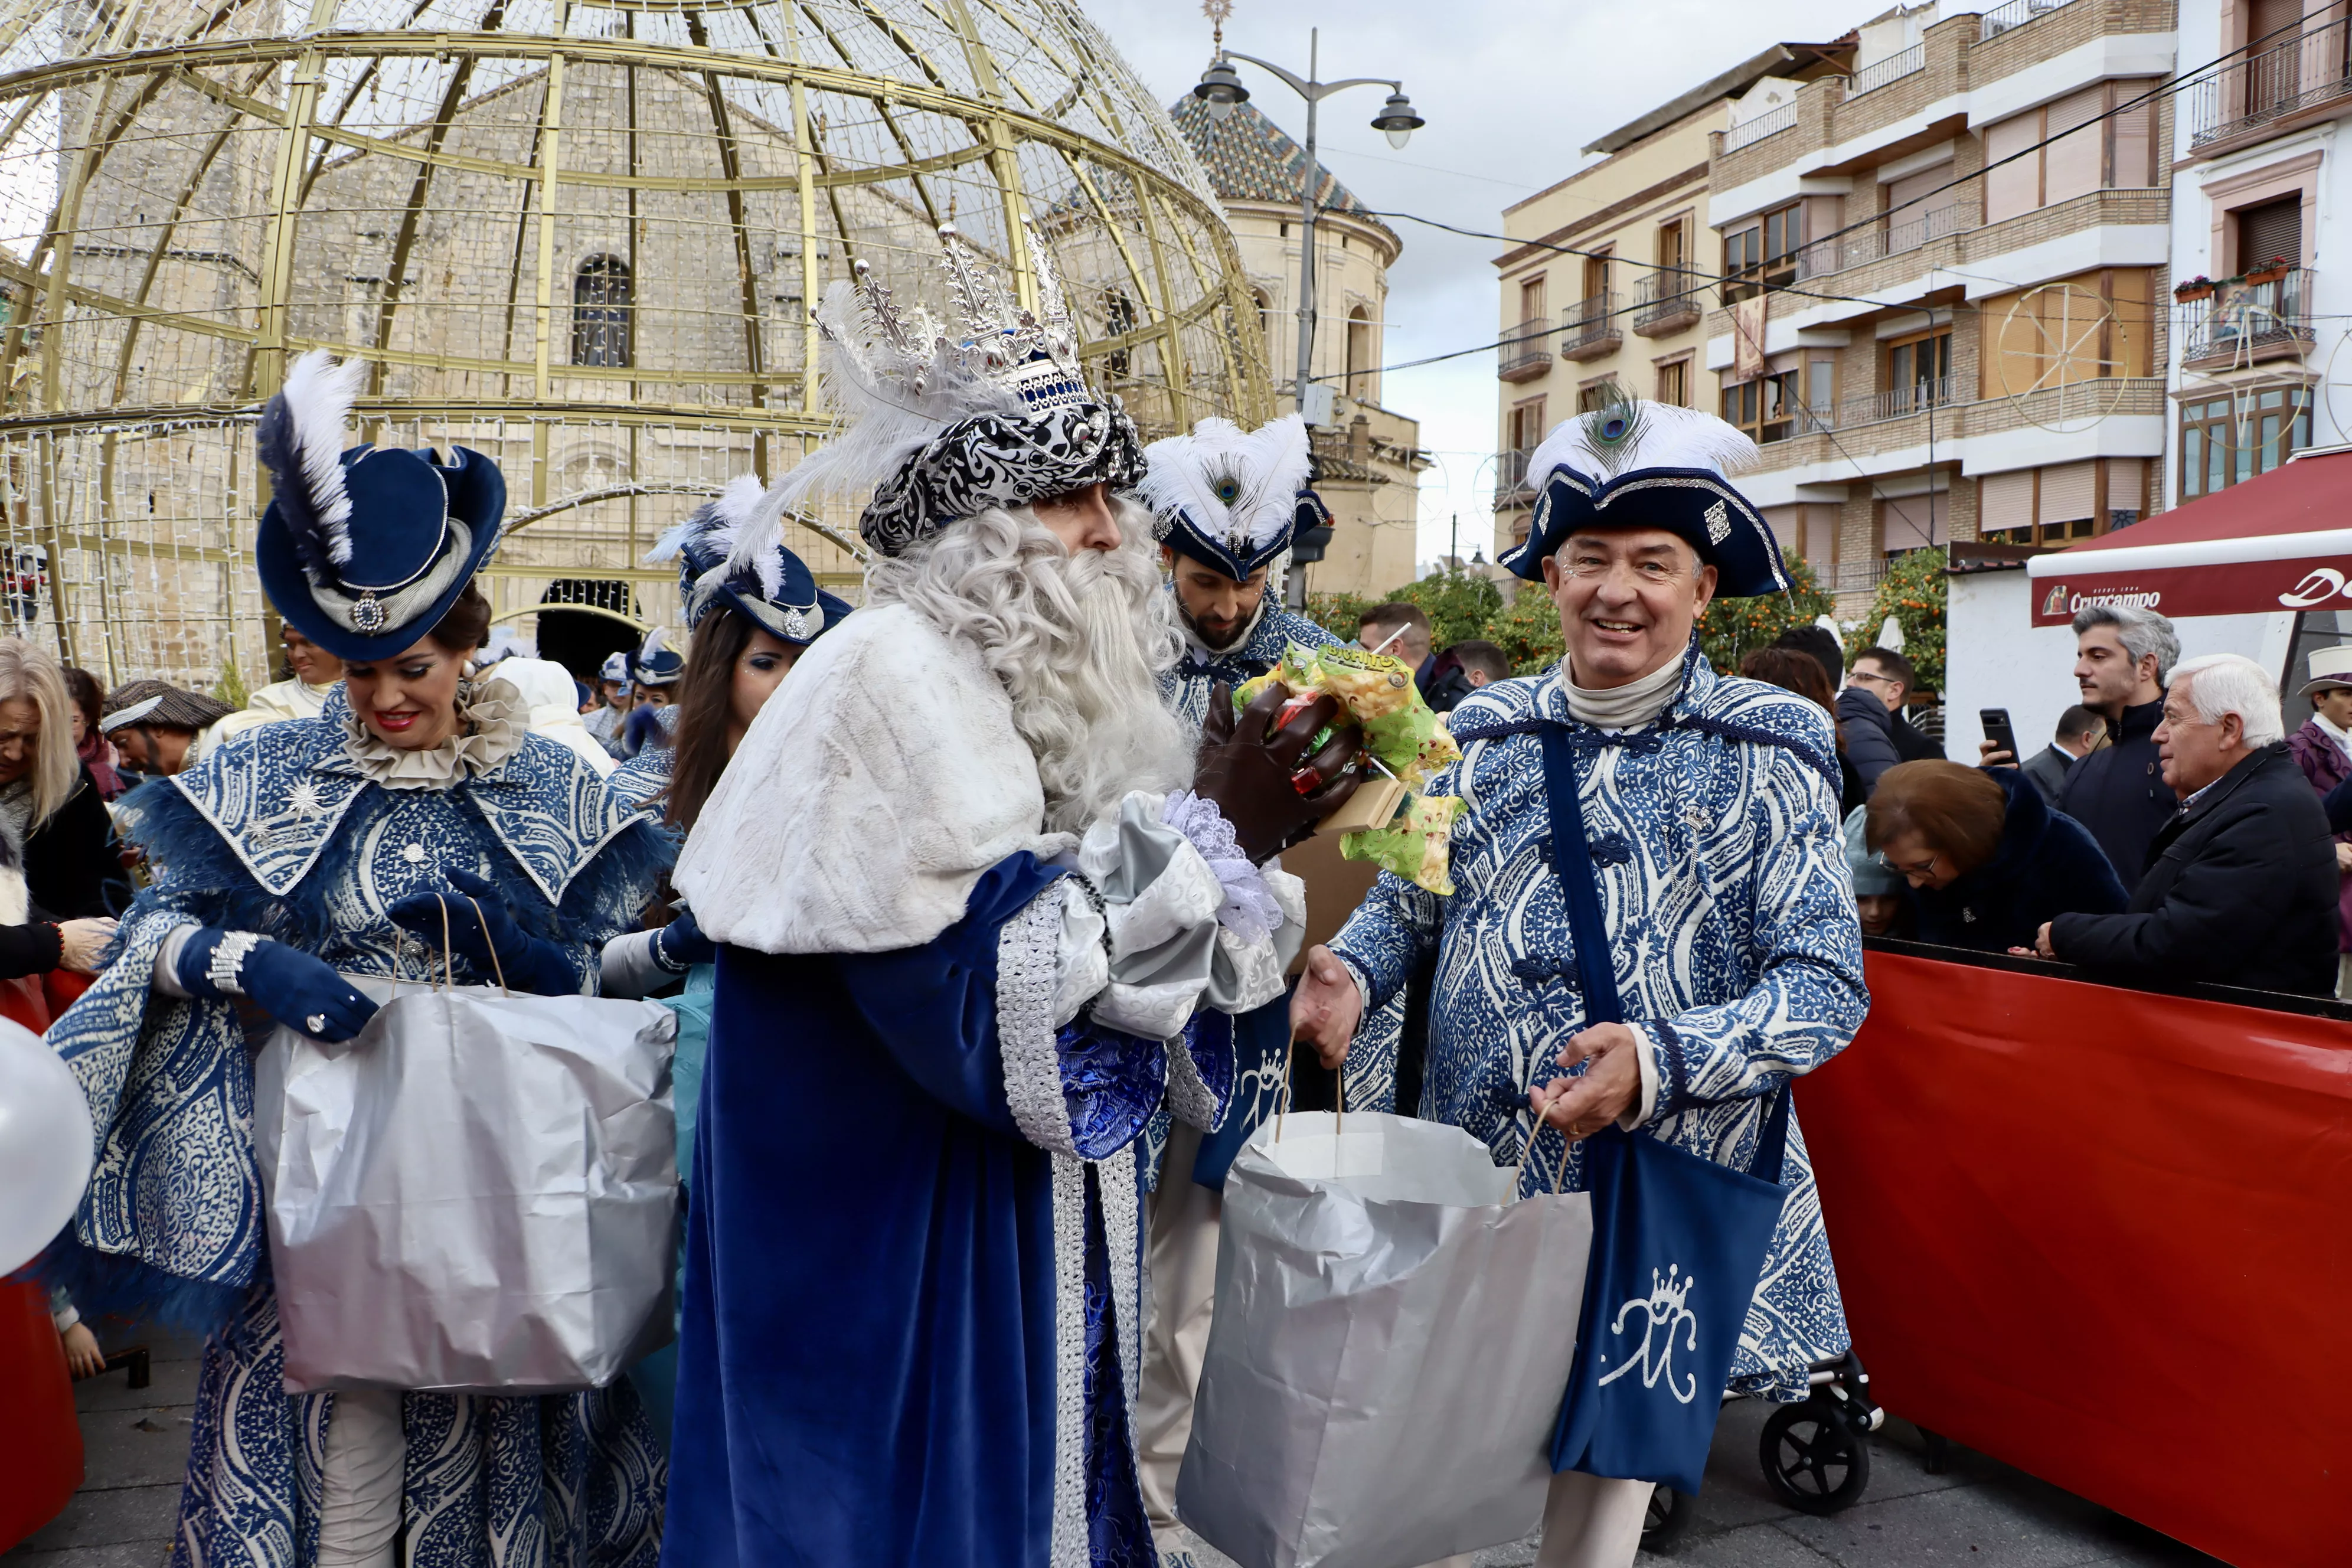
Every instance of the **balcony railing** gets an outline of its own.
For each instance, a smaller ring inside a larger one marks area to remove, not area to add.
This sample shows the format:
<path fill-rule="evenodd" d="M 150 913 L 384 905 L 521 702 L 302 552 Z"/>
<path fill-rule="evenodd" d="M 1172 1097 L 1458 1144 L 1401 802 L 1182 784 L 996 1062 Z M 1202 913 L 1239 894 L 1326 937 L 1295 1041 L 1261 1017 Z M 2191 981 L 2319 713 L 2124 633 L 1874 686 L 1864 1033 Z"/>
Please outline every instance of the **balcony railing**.
<path fill-rule="evenodd" d="M 1951 205 L 1903 215 L 1894 223 L 1861 232 L 1839 236 L 1810 244 L 1799 253 L 1799 279 L 1820 277 L 1920 247 L 1926 244 L 1976 226 L 1973 209 L 1955 201 Z"/>
<path fill-rule="evenodd" d="M 2300 355 L 2315 338 L 2309 312 L 2312 270 L 2291 267 L 2282 277 L 2264 282 L 2224 282 L 2207 299 L 2183 302 L 2183 364 L 2190 368 L 2210 368 Z"/>
<path fill-rule="evenodd" d="M 1988 41 L 2053 11 L 2063 8 L 2074 0 L 2012 0 L 1981 16 L 1979 42 Z"/>
<path fill-rule="evenodd" d="M 1641 336 L 1660 336 L 1694 323 L 1703 311 L 1705 283 L 1691 271 L 1660 271 L 1643 276 L 1636 284 L 1633 330 Z"/>
<path fill-rule="evenodd" d="M 1535 447 L 1505 449 L 1497 453 L 1495 495 L 1495 505 L 1501 507 L 1528 499 L 1527 482 L 1529 462 Z"/>
<path fill-rule="evenodd" d="M 2191 148 L 2200 147 L 2289 118 L 2303 110 L 2352 93 L 2352 53 L 2347 53 L 2347 41 L 2352 41 L 2352 20 L 2337 20 L 2279 40 L 2195 85 L 2190 90 Z"/>
<path fill-rule="evenodd" d="M 1580 362 L 1612 352 L 1622 344 L 1623 330 L 1621 296 L 1612 291 L 1589 297 L 1562 313 L 1559 349 L 1562 357 Z"/>
<path fill-rule="evenodd" d="M 1922 43 L 1882 59 L 1853 73 L 1844 96 L 1850 100 L 1925 69 L 1927 61 L 1926 44 Z"/>
<path fill-rule="evenodd" d="M 1796 121 L 1796 105 L 1792 101 L 1732 127 L 1724 132 L 1724 153 L 1728 153 L 1752 144 L 1778 132 L 1794 128 Z"/>
<path fill-rule="evenodd" d="M 1497 376 L 1507 383 L 1537 379 L 1548 372 L 1550 363 L 1551 349 L 1550 321 L 1540 317 L 1524 321 L 1506 337 L 1499 351 Z"/>
<path fill-rule="evenodd" d="M 1841 429 L 1896 419 L 1954 404 L 1954 381 L 1948 376 L 1914 382 L 1844 400 L 1837 411 L 1836 423 Z"/>

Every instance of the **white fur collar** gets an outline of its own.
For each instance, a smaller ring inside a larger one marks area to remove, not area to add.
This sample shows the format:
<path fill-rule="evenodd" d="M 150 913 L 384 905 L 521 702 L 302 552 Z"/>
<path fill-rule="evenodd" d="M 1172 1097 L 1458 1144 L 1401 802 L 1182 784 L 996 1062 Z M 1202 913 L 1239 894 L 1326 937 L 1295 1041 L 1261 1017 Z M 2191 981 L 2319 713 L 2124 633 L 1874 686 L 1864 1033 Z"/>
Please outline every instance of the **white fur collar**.
<path fill-rule="evenodd" d="M 887 952 L 928 943 L 962 917 L 971 887 L 992 864 L 1021 849 L 1047 858 L 1076 847 L 1075 837 L 1044 832 L 1044 795 L 1033 754 L 1013 725 L 1010 698 L 973 649 L 950 640 L 905 605 L 863 609 L 812 645 L 758 716 L 699 815 L 673 876 L 704 931 L 715 940 L 772 953 Z"/>

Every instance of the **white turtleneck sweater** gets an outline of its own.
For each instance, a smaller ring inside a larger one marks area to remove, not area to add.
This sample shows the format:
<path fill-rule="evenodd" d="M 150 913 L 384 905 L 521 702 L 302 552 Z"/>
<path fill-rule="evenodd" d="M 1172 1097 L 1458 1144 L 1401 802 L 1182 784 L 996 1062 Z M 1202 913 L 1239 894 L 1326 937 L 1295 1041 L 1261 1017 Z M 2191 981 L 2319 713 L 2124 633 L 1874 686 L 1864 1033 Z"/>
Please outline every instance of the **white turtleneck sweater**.
<path fill-rule="evenodd" d="M 1565 662 L 1560 668 L 1560 682 L 1571 715 L 1580 721 L 1605 730 L 1619 731 L 1637 728 L 1651 721 L 1670 705 L 1681 689 L 1684 660 L 1679 654 L 1655 670 L 1618 686 L 1595 690 L 1576 685 Z"/>

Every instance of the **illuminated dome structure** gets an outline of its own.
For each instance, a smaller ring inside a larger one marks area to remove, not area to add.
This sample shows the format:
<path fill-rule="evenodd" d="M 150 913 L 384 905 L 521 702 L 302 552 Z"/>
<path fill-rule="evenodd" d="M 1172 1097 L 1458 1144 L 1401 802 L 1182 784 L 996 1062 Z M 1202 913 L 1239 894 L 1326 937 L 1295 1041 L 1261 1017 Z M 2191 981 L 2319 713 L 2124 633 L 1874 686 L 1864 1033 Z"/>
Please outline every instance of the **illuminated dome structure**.
<path fill-rule="evenodd" d="M 667 573 L 637 563 L 660 531 L 740 471 L 782 472 L 828 426 L 809 306 L 860 259 L 902 297 L 944 307 L 936 227 L 949 220 L 1034 297 L 1033 243 L 1059 258 L 1096 381 L 1120 394 L 1150 438 L 1214 413 L 1253 422 L 1273 412 L 1255 310 L 1213 191 L 1167 116 L 1094 26 L 1066 0 L 0 0 L 0 613 L 109 681 L 149 674 L 198 686 L 264 678 L 268 617 L 247 555 L 265 491 L 252 458 L 251 423 L 291 357 L 314 346 L 370 362 L 361 434 L 378 444 L 467 446 L 494 457 L 509 479 L 509 541 L 490 572 L 495 609 L 576 668 L 675 612 Z M 856 582 L 854 516 L 807 519 L 792 542 L 829 584 Z"/>

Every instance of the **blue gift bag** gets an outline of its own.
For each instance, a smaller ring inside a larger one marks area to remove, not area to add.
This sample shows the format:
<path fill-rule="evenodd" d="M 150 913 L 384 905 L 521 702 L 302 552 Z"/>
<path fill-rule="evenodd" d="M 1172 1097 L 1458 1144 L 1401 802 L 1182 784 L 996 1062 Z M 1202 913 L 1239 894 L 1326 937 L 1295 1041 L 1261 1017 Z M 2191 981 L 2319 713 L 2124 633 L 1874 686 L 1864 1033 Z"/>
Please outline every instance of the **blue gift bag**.
<path fill-rule="evenodd" d="M 1554 1469 L 1664 1483 L 1688 1494 L 1699 1491 L 1726 1384 L 1787 1194 L 1779 1183 L 1790 1110 L 1786 1088 L 1777 1093 L 1748 1172 L 1743 1173 L 1661 1142 L 1648 1134 L 1608 1128 L 1585 1142 L 1586 1185 L 1593 1199 L 1593 1235 L 1576 1355 L 1550 1456 Z M 1573 742 L 1562 727 L 1547 724 L 1542 732 L 1554 868 L 1560 880 L 1590 1024 L 1623 1021 L 1576 782 Z"/>

